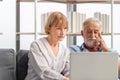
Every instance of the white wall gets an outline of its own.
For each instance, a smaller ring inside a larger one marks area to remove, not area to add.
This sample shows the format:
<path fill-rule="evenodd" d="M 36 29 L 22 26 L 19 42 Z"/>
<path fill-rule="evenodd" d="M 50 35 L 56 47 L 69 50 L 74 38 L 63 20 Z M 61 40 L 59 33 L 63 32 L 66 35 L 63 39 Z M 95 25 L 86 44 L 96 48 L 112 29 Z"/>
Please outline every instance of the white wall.
<path fill-rule="evenodd" d="M 34 7 L 34 2 L 21 2 L 20 5 L 20 31 L 23 32 L 34 32 L 35 22 L 34 23 L 35 18 Z M 37 25 L 36 23 L 37 27 L 37 32 L 41 32 L 41 27 L 43 27 L 45 26 L 41 26 L 41 14 L 48 12 L 55 11 L 60 11 L 64 13 L 65 15 L 66 13 L 66 4 L 54 3 L 46 3 L 42 2 L 44 3 L 40 2 L 42 3 L 38 3 L 36 10 L 37 8 L 37 15 L 36 13 L 37 17 Z M 20 49 L 29 49 L 30 45 L 34 40 L 34 35 L 21 35 L 20 38 Z M 43 37 L 47 35 L 38 35 L 37 38 Z M 65 45 L 66 43 L 66 39 L 62 42 L 64 42 Z"/>
<path fill-rule="evenodd" d="M 15 40 L 16 26 L 16 0 L 2 0 L 4 1 L 0 1 L 0 33 L 3 33 L 3 35 L 0 35 L 0 48 L 11 48 L 15 49 Z"/>
<path fill-rule="evenodd" d="M 0 35 L 0 48 L 14 48 L 15 50 L 16 44 L 15 46 L 16 42 L 16 0 L 2 0 L 4 1 L 0 1 L 0 33 L 3 33 L 3 35 Z M 32 3 L 22 3 L 21 6 L 21 13 L 19 14 L 21 14 L 20 18 L 21 16 L 20 25 L 21 29 L 19 30 L 22 32 L 34 32 L 34 4 Z M 44 3 L 39 3 L 38 5 L 37 14 L 38 18 L 37 27 L 38 32 L 40 32 L 41 31 L 40 26 L 41 28 L 40 21 L 40 14 L 43 14 L 40 12 L 46 12 L 59 10 L 65 13 L 66 13 L 66 5 L 64 4 L 60 4 L 54 3 L 58 5 L 49 4 L 49 6 L 48 8 L 48 4 Z M 29 48 L 30 43 L 34 40 L 34 36 L 32 35 L 21 35 L 20 39 L 21 41 L 20 48 L 27 49 Z M 117 33 L 115 32 L 119 33 L 119 28 L 118 30 L 120 17 L 119 15 L 120 11 L 119 8 L 120 10 L 120 5 L 118 4 L 117 6 L 117 3 L 114 7 L 114 32 Z M 84 10 L 85 10 L 89 11 L 88 14 L 89 14 L 89 12 L 91 13 L 90 9 L 93 8 L 97 8 L 93 10 L 97 11 L 99 6 L 94 7 L 93 5 L 93 7 L 91 6 L 89 10 L 88 9 L 88 4 L 85 5 L 86 4 L 80 5 L 82 4 L 78 4 L 80 8 L 77 9 L 79 13 L 80 12 L 84 12 Z M 118 36 L 114 36 L 114 46 L 113 48 L 119 51 L 120 51 L 120 45 L 119 47 L 118 43 L 120 40 L 120 35 L 116 35 Z M 104 39 L 106 40 L 104 41 L 106 41 L 108 46 L 110 47 L 111 42 L 109 37 Z M 110 13 L 109 10 L 105 10 L 103 8 L 100 8 L 100 10 L 102 9 L 103 11 L 101 12 Z M 77 44 L 79 44 L 83 41 L 78 42 L 77 40 Z M 87 8 L 83 6 L 86 6 L 87 5 Z M 37 36 L 39 37 L 42 35 Z M 66 41 L 67 40 L 63 41 L 66 42 Z M 43 7 L 44 5 L 44 9 Z M 101 5 L 100 7 L 102 7 Z M 79 11 L 80 9 L 81 11 Z"/>

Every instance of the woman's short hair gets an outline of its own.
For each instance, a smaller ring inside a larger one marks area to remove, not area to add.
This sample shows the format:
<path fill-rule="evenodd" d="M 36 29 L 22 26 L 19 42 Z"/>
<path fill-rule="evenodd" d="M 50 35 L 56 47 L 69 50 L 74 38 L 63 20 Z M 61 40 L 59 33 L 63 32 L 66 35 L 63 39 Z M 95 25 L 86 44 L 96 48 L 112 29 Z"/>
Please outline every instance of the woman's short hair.
<path fill-rule="evenodd" d="M 45 25 L 45 33 L 48 34 L 49 34 L 49 31 L 52 26 L 57 26 L 60 22 L 61 26 L 66 26 L 68 30 L 68 21 L 66 16 L 60 12 L 52 12 L 48 18 L 48 19 Z"/>

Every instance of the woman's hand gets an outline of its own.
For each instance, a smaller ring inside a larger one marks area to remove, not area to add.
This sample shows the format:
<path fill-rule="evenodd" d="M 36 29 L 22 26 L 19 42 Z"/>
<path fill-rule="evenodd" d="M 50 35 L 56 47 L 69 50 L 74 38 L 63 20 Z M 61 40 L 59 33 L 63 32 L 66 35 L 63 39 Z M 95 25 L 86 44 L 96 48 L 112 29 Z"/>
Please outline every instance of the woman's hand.
<path fill-rule="evenodd" d="M 69 80 L 69 78 L 65 77 L 64 80 Z"/>

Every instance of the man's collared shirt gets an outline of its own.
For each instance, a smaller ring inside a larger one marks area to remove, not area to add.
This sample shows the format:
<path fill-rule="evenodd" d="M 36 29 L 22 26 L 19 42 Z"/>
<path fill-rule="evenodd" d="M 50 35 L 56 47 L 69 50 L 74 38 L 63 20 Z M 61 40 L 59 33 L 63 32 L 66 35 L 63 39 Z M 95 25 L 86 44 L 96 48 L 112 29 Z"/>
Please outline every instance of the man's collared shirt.
<path fill-rule="evenodd" d="M 69 48 L 71 53 L 72 52 L 90 52 L 85 48 L 84 43 L 81 45 L 71 45 Z M 99 50 L 96 52 L 103 52 L 103 50 Z M 108 49 L 112 52 L 114 52 L 114 50 L 110 49 Z"/>

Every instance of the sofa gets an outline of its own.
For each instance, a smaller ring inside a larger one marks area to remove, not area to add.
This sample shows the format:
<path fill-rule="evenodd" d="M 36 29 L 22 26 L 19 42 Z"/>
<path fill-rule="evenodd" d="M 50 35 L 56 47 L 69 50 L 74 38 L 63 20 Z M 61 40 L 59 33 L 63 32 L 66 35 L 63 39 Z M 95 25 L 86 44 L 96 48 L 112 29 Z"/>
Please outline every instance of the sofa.
<path fill-rule="evenodd" d="M 0 49 L 0 80 L 16 80 L 16 55 L 14 49 Z"/>
<path fill-rule="evenodd" d="M 29 50 L 25 50 L 21 49 L 22 50 L 19 50 L 16 56 L 16 79 L 19 80 L 24 80 L 27 74 L 28 64 L 28 56 Z"/>
<path fill-rule="evenodd" d="M 27 74 L 28 64 L 28 56 L 29 50 L 22 50 L 24 49 L 18 51 L 20 52 L 16 53 L 14 49 L 0 49 L 0 80 L 24 80 Z"/>

